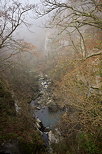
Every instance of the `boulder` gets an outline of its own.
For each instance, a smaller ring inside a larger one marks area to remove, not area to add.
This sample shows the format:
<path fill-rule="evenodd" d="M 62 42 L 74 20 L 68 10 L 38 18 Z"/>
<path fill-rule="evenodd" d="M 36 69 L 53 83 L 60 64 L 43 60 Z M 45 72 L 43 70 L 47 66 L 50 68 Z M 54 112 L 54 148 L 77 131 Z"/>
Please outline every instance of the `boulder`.
<path fill-rule="evenodd" d="M 49 141 L 49 143 L 58 143 L 58 141 L 54 134 L 53 135 L 52 131 L 49 131 L 48 135 Z"/>
<path fill-rule="evenodd" d="M 45 132 L 47 132 L 47 134 L 50 130 L 49 126 L 48 128 L 47 126 L 44 131 Z"/>
<path fill-rule="evenodd" d="M 42 121 L 38 118 L 36 118 L 36 122 L 39 123 Z"/>
<path fill-rule="evenodd" d="M 40 107 L 36 107 L 37 110 L 40 110 Z"/>

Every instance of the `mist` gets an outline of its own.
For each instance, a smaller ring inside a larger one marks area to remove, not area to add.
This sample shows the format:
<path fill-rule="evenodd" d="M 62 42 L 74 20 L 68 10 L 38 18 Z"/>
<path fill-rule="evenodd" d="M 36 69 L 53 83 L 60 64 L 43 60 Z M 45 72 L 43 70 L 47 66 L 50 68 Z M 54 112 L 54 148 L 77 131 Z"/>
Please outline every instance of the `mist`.
<path fill-rule="evenodd" d="M 27 21 L 28 25 L 27 27 L 23 25 L 21 25 L 17 31 L 15 33 L 15 37 L 17 37 L 19 39 L 23 39 L 23 40 L 33 44 L 34 45 L 40 50 L 43 51 L 45 48 L 45 44 L 46 32 L 47 30 L 45 26 L 47 22 L 48 18 L 49 17 L 45 16 L 41 18 L 37 17 L 37 14 L 35 12 L 31 11 L 30 11 L 27 18 L 26 19 L 26 23 Z M 40 1 L 36 0 L 35 1 L 31 0 L 29 2 L 29 3 L 34 4 L 39 6 L 41 5 Z M 26 1 L 22 0 L 23 3 L 26 3 L 24 2 Z"/>
<path fill-rule="evenodd" d="M 34 20 L 31 26 L 28 28 L 24 26 L 20 27 L 18 31 L 16 32 L 15 36 L 20 39 L 24 39 L 23 40 L 33 44 L 34 45 L 39 49 L 42 50 L 44 50 L 46 33 L 46 29 L 42 26 L 44 26 L 41 19 L 40 21 L 38 20 L 39 21 Z"/>
<path fill-rule="evenodd" d="M 101 140 L 102 136 L 102 66 L 102 4 L 101 0 L 0 0 L 0 154 L 102 154 L 102 144 Z"/>

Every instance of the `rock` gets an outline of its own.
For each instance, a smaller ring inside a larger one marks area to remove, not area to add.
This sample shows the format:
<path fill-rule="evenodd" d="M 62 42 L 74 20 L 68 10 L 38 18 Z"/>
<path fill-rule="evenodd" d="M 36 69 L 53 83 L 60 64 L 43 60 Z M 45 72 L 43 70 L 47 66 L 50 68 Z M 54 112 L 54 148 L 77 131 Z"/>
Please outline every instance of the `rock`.
<path fill-rule="evenodd" d="M 53 131 L 49 131 L 48 135 L 49 139 L 49 143 L 58 143 L 58 141 L 55 136 L 52 132 Z"/>
<path fill-rule="evenodd" d="M 45 132 L 49 132 L 50 130 L 49 126 L 48 128 L 47 126 L 44 131 Z"/>
<path fill-rule="evenodd" d="M 43 133 L 42 136 L 44 140 L 46 146 L 48 147 L 49 144 L 48 139 L 48 133 Z"/>
<path fill-rule="evenodd" d="M 36 118 L 36 122 L 39 123 L 42 121 L 38 118 Z"/>
<path fill-rule="evenodd" d="M 36 125 L 39 130 L 41 126 L 40 127 L 41 120 L 38 118 L 36 118 Z"/>
<path fill-rule="evenodd" d="M 40 121 L 38 117 L 36 120 L 36 125 L 38 129 L 42 132 L 44 132 L 46 129 L 46 127 L 44 127 L 42 122 L 41 119 Z"/>
<path fill-rule="evenodd" d="M 61 137 L 61 133 L 58 129 L 57 127 L 55 130 L 57 135 L 60 137 Z"/>
<path fill-rule="evenodd" d="M 51 101 L 50 98 L 46 104 L 47 105 L 51 104 L 52 100 Z"/>
<path fill-rule="evenodd" d="M 42 109 L 45 109 L 45 106 L 43 106 Z"/>
<path fill-rule="evenodd" d="M 48 85 L 44 85 L 44 88 L 47 89 L 48 87 Z"/>
<path fill-rule="evenodd" d="M 36 107 L 37 110 L 40 110 L 40 107 Z"/>
<path fill-rule="evenodd" d="M 40 124 L 36 122 L 36 125 L 39 130 L 40 128 Z"/>
<path fill-rule="evenodd" d="M 19 107 L 17 101 L 15 101 L 15 108 L 17 113 L 19 113 L 19 112 L 21 109 L 21 107 Z"/>
<path fill-rule="evenodd" d="M 41 82 L 41 84 L 42 86 L 47 85 L 47 82 L 45 81 L 43 82 Z"/>
<path fill-rule="evenodd" d="M 46 128 L 44 127 L 42 122 L 39 123 L 40 127 L 39 130 L 43 132 L 44 132 Z"/>

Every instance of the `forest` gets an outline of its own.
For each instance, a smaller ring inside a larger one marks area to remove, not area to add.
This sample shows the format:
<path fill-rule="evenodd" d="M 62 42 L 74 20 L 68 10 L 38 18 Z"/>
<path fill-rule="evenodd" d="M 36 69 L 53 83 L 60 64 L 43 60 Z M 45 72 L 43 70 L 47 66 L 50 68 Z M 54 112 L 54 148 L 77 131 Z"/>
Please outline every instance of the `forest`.
<path fill-rule="evenodd" d="M 30 1 L 22 0 L 0 0 L 0 154 L 102 154 L 102 0 L 28 0 Z"/>

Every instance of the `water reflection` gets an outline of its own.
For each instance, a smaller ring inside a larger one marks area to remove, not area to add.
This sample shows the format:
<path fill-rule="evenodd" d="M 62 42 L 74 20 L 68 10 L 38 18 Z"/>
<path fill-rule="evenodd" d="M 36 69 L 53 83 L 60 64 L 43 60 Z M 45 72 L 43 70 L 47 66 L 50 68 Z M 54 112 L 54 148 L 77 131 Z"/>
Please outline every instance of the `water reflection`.
<path fill-rule="evenodd" d="M 54 128 L 52 127 L 56 126 L 59 121 L 61 117 L 64 112 L 65 111 L 58 110 L 60 111 L 54 112 L 49 112 L 48 107 L 45 107 L 45 108 L 38 110 L 35 111 L 35 115 L 40 119 L 45 127 Z"/>

